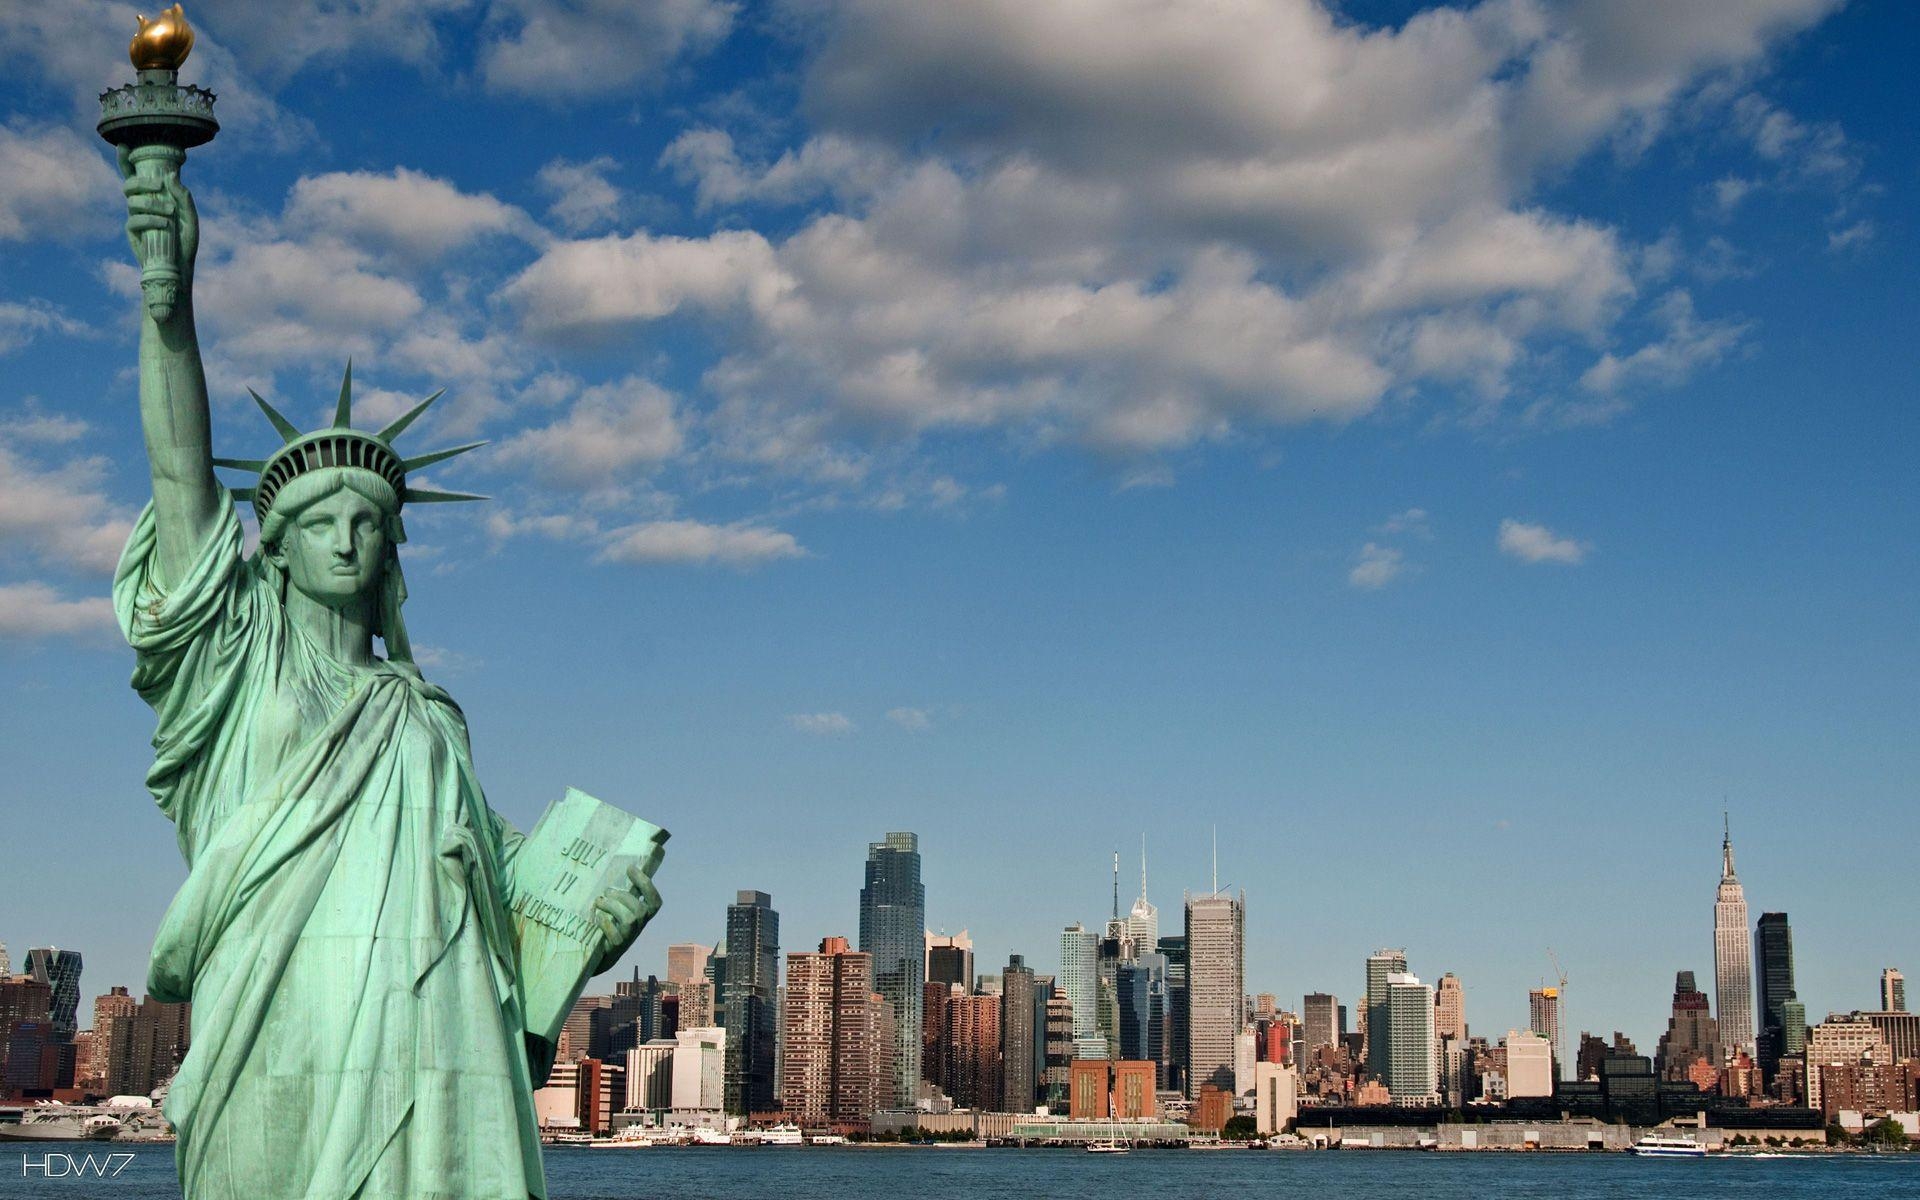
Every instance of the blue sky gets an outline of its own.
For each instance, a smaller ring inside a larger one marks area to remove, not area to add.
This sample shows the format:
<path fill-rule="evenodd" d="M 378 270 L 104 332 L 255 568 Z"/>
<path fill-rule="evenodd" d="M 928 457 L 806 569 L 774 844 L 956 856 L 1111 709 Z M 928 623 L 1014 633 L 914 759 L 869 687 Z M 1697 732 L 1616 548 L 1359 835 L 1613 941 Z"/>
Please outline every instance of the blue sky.
<path fill-rule="evenodd" d="M 1676 968 L 1708 973 L 1721 806 L 1729 807 L 1751 908 L 1790 911 L 1808 1012 L 1868 1006 L 1882 965 L 1916 969 L 1916 543 L 1914 13 L 1906 6 L 1775 0 L 1745 4 L 1176 4 L 403 0 L 348 18 L 331 5 L 204 2 L 189 77 L 218 90 L 224 134 L 188 163 L 205 226 L 197 292 L 221 453 L 252 457 L 272 435 L 243 398 L 249 385 L 317 423 L 351 354 L 369 422 L 442 385 L 450 395 L 407 445 L 493 439 L 434 480 L 497 499 L 409 517 L 410 626 L 432 674 L 464 704 L 491 802 L 523 827 L 569 783 L 670 826 L 664 911 L 628 961 L 658 971 L 669 940 L 713 941 L 736 888 L 771 891 L 789 950 L 854 930 L 864 844 L 895 828 L 921 833 L 932 926 L 972 931 L 984 969 L 1014 951 L 1051 970 L 1061 925 L 1105 916 L 1110 852 L 1150 840 L 1151 897 L 1175 927 L 1181 889 L 1207 887 L 1209 828 L 1219 826 L 1221 881 L 1247 890 L 1250 988 L 1353 995 L 1373 947 L 1406 946 L 1415 972 L 1460 974 L 1478 1032 L 1521 1024 L 1552 945 L 1570 973 L 1570 1024 L 1656 1039 Z M 127 76 L 125 6 L 73 0 L 10 16 L 14 66 L 0 90 L 0 694 L 10 768 L 0 780 L 0 941 L 81 947 L 88 993 L 143 980 L 146 944 L 182 872 L 169 830 L 140 786 L 151 727 L 105 615 L 106 574 L 145 489 L 134 398 L 133 279 L 91 97 Z"/>

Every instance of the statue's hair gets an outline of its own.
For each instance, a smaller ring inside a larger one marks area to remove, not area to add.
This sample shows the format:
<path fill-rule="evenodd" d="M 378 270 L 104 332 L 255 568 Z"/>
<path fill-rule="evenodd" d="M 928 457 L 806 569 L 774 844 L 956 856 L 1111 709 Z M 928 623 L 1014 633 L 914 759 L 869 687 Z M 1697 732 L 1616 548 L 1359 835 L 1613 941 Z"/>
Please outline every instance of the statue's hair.
<path fill-rule="evenodd" d="M 376 506 L 386 517 L 390 544 L 404 542 L 400 521 L 401 498 L 391 482 L 373 471 L 352 467 L 333 467 L 310 471 L 295 477 L 281 489 L 261 526 L 260 539 L 263 546 L 278 546 L 289 523 L 302 511 L 344 489 L 352 491 Z"/>

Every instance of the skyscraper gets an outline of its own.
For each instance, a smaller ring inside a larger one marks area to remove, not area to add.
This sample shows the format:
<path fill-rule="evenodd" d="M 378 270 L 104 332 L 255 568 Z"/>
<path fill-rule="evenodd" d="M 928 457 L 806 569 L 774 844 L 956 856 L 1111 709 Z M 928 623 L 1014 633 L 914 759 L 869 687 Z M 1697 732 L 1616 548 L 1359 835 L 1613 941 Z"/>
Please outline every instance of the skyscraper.
<path fill-rule="evenodd" d="M 1565 1060 L 1561 1050 L 1561 1008 L 1559 988 L 1551 986 L 1544 986 L 1529 991 L 1530 1030 L 1547 1039 L 1552 1049 L 1556 1080 L 1564 1075 Z"/>
<path fill-rule="evenodd" d="M 1406 973 L 1408 964 L 1405 951 L 1398 949 L 1380 949 L 1368 958 L 1366 966 L 1366 1002 L 1362 1014 L 1363 1026 L 1362 1031 L 1365 1036 L 1367 1073 L 1384 1081 L 1388 1070 L 1390 1035 L 1388 1020 L 1389 976 Z"/>
<path fill-rule="evenodd" d="M 1465 1042 L 1467 1035 L 1467 1027 L 1464 1012 L 1464 995 L 1460 980 L 1453 973 L 1449 972 L 1442 976 L 1435 990 L 1435 1039 L 1451 1038 Z"/>
<path fill-rule="evenodd" d="M 1064 929 L 1061 936 L 1061 966 L 1058 985 L 1070 1004 L 1073 1018 L 1072 1035 L 1074 1056 L 1078 1058 L 1105 1057 L 1104 1039 L 1100 1033 L 1098 1022 L 1098 937 L 1076 921 Z"/>
<path fill-rule="evenodd" d="M 767 893 L 742 889 L 728 910 L 724 975 L 719 1002 L 725 1029 L 725 1107 L 730 1113 L 745 1114 L 773 1111 L 776 1099 L 775 1087 L 778 968 L 779 919 Z"/>
<path fill-rule="evenodd" d="M 679 943 L 668 946 L 667 973 L 666 978 L 669 983 L 678 986 L 706 979 L 708 966 L 713 953 L 713 947 L 695 943 Z"/>
<path fill-rule="evenodd" d="M 910 832 L 887 832 L 883 841 L 870 843 L 860 898 L 860 948 L 874 957 L 875 989 L 888 1003 L 894 1029 L 893 1092 L 900 1103 L 911 1104 L 921 1077 L 925 935 L 925 897 L 917 835 Z"/>
<path fill-rule="evenodd" d="M 1190 1071 L 1188 1055 L 1189 1038 L 1190 994 L 1188 988 L 1188 964 L 1187 941 L 1184 935 L 1170 935 L 1159 938 L 1159 952 L 1167 961 L 1167 1018 L 1165 1050 L 1168 1065 L 1166 1086 L 1171 1090 L 1186 1092 Z"/>
<path fill-rule="evenodd" d="M 975 990 L 973 946 L 968 931 L 964 929 L 957 935 L 935 934 L 930 931 L 925 932 L 925 952 L 924 983 L 957 984 L 969 991 Z"/>
<path fill-rule="evenodd" d="M 1044 1017 L 1039 1004 L 1035 974 L 1020 954 L 1011 955 L 1003 974 L 1001 1025 L 1002 1051 L 1002 1095 L 997 1107 L 1001 1111 L 1019 1113 L 1031 1112 L 1035 1106 L 1037 1047 L 1045 1039 L 1041 1027 Z"/>
<path fill-rule="evenodd" d="M 27 974 L 37 981 L 48 985 L 51 989 L 50 1018 L 54 1039 L 62 1043 L 70 1043 L 76 1030 L 82 960 L 81 952 L 50 947 L 30 948 L 26 962 Z"/>
<path fill-rule="evenodd" d="M 12 967 L 11 960 L 4 942 L 0 942 L 0 980 L 12 975 Z"/>
<path fill-rule="evenodd" d="M 1304 1058 L 1309 1064 L 1320 1047 L 1336 1045 L 1338 1040 L 1338 1002 L 1334 995 L 1323 993 L 1310 993 L 1303 998 L 1302 1015 L 1304 1026 Z"/>
<path fill-rule="evenodd" d="M 824 938 L 817 953 L 789 953 L 783 1010 L 784 1046 L 781 1094 L 783 1108 L 792 1120 L 811 1126 L 829 1123 L 855 1123 L 867 1121 L 876 1107 L 875 1077 L 880 1070 L 891 1071 L 891 1063 L 882 1060 L 883 1048 L 873 1045 L 874 1029 L 871 956 L 851 950 L 845 937 Z"/>
<path fill-rule="evenodd" d="M 1883 969 L 1880 979 L 1881 1010 L 1888 1012 L 1906 1012 L 1906 999 L 1903 973 L 1894 968 L 1888 967 Z"/>
<path fill-rule="evenodd" d="M 1795 988 L 1792 937 L 1787 913 L 1767 912 L 1760 915 L 1757 923 L 1755 976 L 1758 987 L 1760 1027 L 1756 1059 L 1766 1080 L 1773 1080 L 1784 1051 L 1786 1036 L 1786 1003 L 1795 998 Z"/>
<path fill-rule="evenodd" d="M 1141 848 L 1141 873 L 1140 894 L 1133 904 L 1125 921 L 1127 932 L 1136 955 L 1154 952 L 1157 948 L 1159 940 L 1159 917 L 1157 908 L 1147 900 L 1147 881 L 1146 840 L 1143 832 Z"/>
<path fill-rule="evenodd" d="M 1722 1053 L 1729 1057 L 1742 1050 L 1755 1057 L 1753 971 L 1754 953 L 1743 888 L 1736 875 L 1729 825 L 1723 835 L 1723 872 L 1716 893 L 1714 931 L 1715 1000 Z"/>
<path fill-rule="evenodd" d="M 105 1039 L 103 1072 L 105 1089 L 112 1095 L 146 1095 L 173 1076 L 190 1043 L 191 1005 L 159 1002 L 148 995 L 137 1007 L 111 1015 L 104 1030 L 96 1027 L 94 1035 Z"/>
<path fill-rule="evenodd" d="M 1438 1101 L 1437 1061 L 1435 1051 L 1433 989 L 1411 974 L 1395 973 L 1387 978 L 1388 997 L 1386 1019 L 1389 1055 L 1385 1080 L 1392 1100 L 1396 1105 L 1426 1105 Z"/>
<path fill-rule="evenodd" d="M 1218 891 L 1203 895 L 1187 894 L 1185 901 L 1185 930 L 1187 953 L 1189 1095 L 1196 1095 L 1201 1087 L 1211 1084 L 1229 1093 L 1233 1089 L 1237 1038 L 1243 1025 L 1245 892 L 1233 897 Z"/>
<path fill-rule="evenodd" d="M 1671 1081 L 1688 1080 L 1694 1064 L 1703 1062 L 1716 1073 L 1723 1059 L 1719 1049 L 1717 1024 L 1710 1014 L 1708 997 L 1698 989 L 1693 971 L 1677 971 L 1669 1028 L 1659 1041 L 1656 1057 L 1656 1065 L 1660 1078 Z"/>

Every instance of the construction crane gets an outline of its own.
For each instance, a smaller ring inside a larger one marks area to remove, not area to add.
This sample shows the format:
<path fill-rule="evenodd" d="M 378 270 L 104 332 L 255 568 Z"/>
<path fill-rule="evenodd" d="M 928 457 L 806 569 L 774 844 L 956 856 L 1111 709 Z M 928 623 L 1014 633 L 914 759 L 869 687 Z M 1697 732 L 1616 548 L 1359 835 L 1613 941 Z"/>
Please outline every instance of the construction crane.
<path fill-rule="evenodd" d="M 1561 963 L 1550 945 L 1545 951 L 1553 967 L 1557 982 L 1556 994 L 1558 1013 L 1555 1042 L 1553 1052 L 1557 1071 L 1561 1070 L 1564 1060 L 1560 1057 L 1561 1053 L 1558 1034 L 1561 1030 L 1574 1028 L 1569 1023 L 1567 1000 L 1568 979 Z"/>

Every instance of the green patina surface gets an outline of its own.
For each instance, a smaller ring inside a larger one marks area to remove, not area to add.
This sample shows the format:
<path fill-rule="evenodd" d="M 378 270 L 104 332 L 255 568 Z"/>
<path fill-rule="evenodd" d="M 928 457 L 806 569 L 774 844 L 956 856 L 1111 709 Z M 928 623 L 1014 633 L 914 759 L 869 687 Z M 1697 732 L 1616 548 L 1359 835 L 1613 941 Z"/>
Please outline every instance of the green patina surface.
<path fill-rule="evenodd" d="M 409 499 L 453 499 L 396 488 L 386 435 L 351 434 L 352 450 L 323 460 L 289 444 L 252 467 L 260 471 L 297 452 L 261 514 L 261 548 L 244 556 L 235 494 L 215 479 L 206 388 L 195 334 L 192 287 L 199 224 L 179 174 L 182 152 L 143 153 L 120 138 L 130 244 L 151 286 L 141 307 L 140 407 L 154 487 L 113 583 L 118 620 L 137 657 L 133 685 L 159 717 L 147 785 L 175 827 L 189 873 L 157 933 L 148 986 L 156 997 L 193 1003 L 193 1045 L 165 1101 L 188 1200 L 266 1200 L 278 1197 L 520 1198 L 546 1195 L 532 1099 L 554 1048 L 528 1031 L 529 995 L 547 1008 L 619 957 L 660 904 L 650 878 L 665 835 L 642 822 L 624 827 L 630 865 L 581 909 L 582 952 L 569 959 L 515 915 L 516 879 L 549 881 L 553 864 L 515 861 L 543 854 L 490 810 L 477 778 L 461 709 L 411 663 L 401 615 L 400 510 Z M 337 427 L 347 428 L 350 390 L 343 385 Z M 528 979 L 527 969 L 574 973 Z"/>

